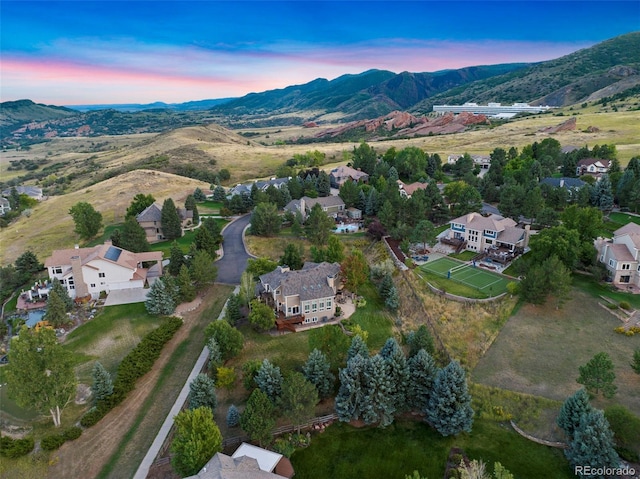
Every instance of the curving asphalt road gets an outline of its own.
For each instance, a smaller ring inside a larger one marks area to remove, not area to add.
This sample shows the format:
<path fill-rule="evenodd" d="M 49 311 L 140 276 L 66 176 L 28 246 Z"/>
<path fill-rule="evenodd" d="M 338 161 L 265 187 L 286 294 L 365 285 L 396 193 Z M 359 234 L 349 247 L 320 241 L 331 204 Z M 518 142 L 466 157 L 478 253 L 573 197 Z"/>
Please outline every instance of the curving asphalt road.
<path fill-rule="evenodd" d="M 250 222 L 251 218 L 250 213 L 237 219 L 227 225 L 222 234 L 224 239 L 223 246 L 224 254 L 222 258 L 215 263 L 218 270 L 216 282 L 221 283 L 235 285 L 240 284 L 240 279 L 242 272 L 247 268 L 247 261 L 251 256 L 247 252 L 244 246 L 243 237 L 243 231 Z"/>

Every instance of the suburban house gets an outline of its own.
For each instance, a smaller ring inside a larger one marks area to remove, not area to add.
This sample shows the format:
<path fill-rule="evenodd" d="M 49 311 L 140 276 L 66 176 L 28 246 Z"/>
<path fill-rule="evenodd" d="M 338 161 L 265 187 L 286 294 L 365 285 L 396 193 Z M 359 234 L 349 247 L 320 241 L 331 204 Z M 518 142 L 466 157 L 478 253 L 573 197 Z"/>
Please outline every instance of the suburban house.
<path fill-rule="evenodd" d="M 563 188 L 568 190 L 570 200 L 574 198 L 578 191 L 579 190 L 588 184 L 578 178 L 574 178 L 562 177 L 560 178 L 548 177 L 540 180 L 540 185 L 547 185 L 553 188 Z"/>
<path fill-rule="evenodd" d="M 489 155 L 469 155 L 473 161 L 474 165 L 478 166 L 482 169 L 490 169 L 491 159 Z M 456 154 L 452 155 L 448 155 L 447 162 L 449 164 L 455 164 L 463 155 Z"/>
<path fill-rule="evenodd" d="M 589 175 L 599 177 L 603 174 L 608 172 L 611 166 L 611 160 L 602 159 L 594 158 L 586 158 L 578 161 L 576 169 L 576 175 L 580 176 L 588 174 Z"/>
<path fill-rule="evenodd" d="M 9 200 L 3 197 L 0 197 L 0 215 L 4 216 L 7 212 L 11 211 L 11 208 Z"/>
<path fill-rule="evenodd" d="M 596 241 L 596 247 L 599 261 L 605 265 L 612 283 L 617 286 L 631 286 L 640 287 L 640 225 L 634 223 L 630 223 L 614 231 L 612 239 L 605 240 L 599 237 Z"/>
<path fill-rule="evenodd" d="M 294 470 L 289 459 L 282 455 L 247 443 L 242 443 L 231 457 L 222 453 L 216 453 L 196 475 L 190 476 L 186 479 L 290 479 L 294 476 Z"/>
<path fill-rule="evenodd" d="M 400 195 L 406 198 L 410 198 L 416 191 L 420 189 L 424 190 L 428 187 L 428 183 L 416 182 L 410 184 L 406 184 L 400 180 L 397 180 L 398 188 L 399 186 Z"/>
<path fill-rule="evenodd" d="M 238 184 L 230 189 L 228 193 L 227 197 L 231 197 L 237 195 L 251 195 L 251 190 L 254 185 L 259 189 L 257 190 L 265 191 L 270 187 L 268 186 L 273 186 L 278 189 L 285 187 L 291 178 L 289 177 L 277 178 L 273 177 L 268 180 L 259 180 L 254 182 L 250 182 L 242 184 Z"/>
<path fill-rule="evenodd" d="M 287 204 L 284 208 L 285 211 L 290 211 L 294 214 L 299 211 L 305 219 L 315 204 L 320 204 L 323 210 L 326 214 L 335 218 L 338 214 L 342 214 L 345 210 L 345 202 L 338 196 L 332 196 L 313 198 L 305 196 L 298 200 L 293 200 Z"/>
<path fill-rule="evenodd" d="M 16 186 L 17 194 L 24 194 L 31 198 L 36 199 L 34 200 L 41 201 L 43 198 L 43 192 L 41 188 L 33 186 Z M 7 197 L 11 195 L 12 188 L 9 188 L 2 190 L 1 195 Z"/>
<path fill-rule="evenodd" d="M 361 182 L 367 183 L 369 179 L 368 174 L 360 170 L 358 170 L 348 166 L 341 166 L 332 170 L 329 175 L 331 187 L 336 188 L 340 188 L 346 181 Z"/>
<path fill-rule="evenodd" d="M 153 252 L 135 253 L 113 246 L 109 240 L 102 245 L 92 247 L 55 250 L 45 263 L 50 279 L 57 278 L 67 290 L 72 298 L 82 298 L 90 296 L 94 299 L 98 298 L 101 292 L 108 293 L 113 290 L 143 288 L 149 278 L 162 276 L 162 252 Z M 148 267 L 146 263 L 156 263 Z"/>
<path fill-rule="evenodd" d="M 447 244 L 464 245 L 460 248 L 481 253 L 489 252 L 511 254 L 522 251 L 527 246 L 529 233 L 527 229 L 520 228 L 514 220 L 494 214 L 485 217 L 476 211 L 449 221 L 450 227 L 441 241 Z"/>
<path fill-rule="evenodd" d="M 140 226 L 144 229 L 147 241 L 151 243 L 162 241 L 166 238 L 163 235 L 161 227 L 162 211 L 160 207 L 154 203 L 137 215 L 136 219 Z M 182 208 L 176 208 L 181 222 L 181 226 L 184 227 L 190 224 L 193 218 L 193 211 Z"/>
<path fill-rule="evenodd" d="M 273 271 L 260 276 L 255 292 L 265 301 L 274 308 L 278 319 L 282 321 L 290 321 L 296 324 L 303 323 L 314 323 L 332 318 L 335 313 L 335 298 L 339 284 L 340 264 L 324 262 L 320 263 L 305 262 L 302 269 L 293 271 L 286 266 L 279 266 Z"/>

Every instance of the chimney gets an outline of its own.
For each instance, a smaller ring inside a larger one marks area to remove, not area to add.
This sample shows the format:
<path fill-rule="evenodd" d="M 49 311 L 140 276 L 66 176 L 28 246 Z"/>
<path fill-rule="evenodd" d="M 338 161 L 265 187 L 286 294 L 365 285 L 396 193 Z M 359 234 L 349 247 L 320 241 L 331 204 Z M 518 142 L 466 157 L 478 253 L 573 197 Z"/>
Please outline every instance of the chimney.
<path fill-rule="evenodd" d="M 290 271 L 290 269 L 288 265 L 283 265 L 278 267 L 281 273 L 285 273 Z"/>
<path fill-rule="evenodd" d="M 564 178 L 561 178 L 560 181 L 560 187 L 564 187 L 565 182 Z"/>
<path fill-rule="evenodd" d="M 528 245 L 530 237 L 530 225 L 526 224 L 524 228 L 525 230 L 525 234 L 524 247 L 526 248 Z"/>
<path fill-rule="evenodd" d="M 80 256 L 72 256 L 71 259 L 71 264 L 74 281 L 75 291 L 75 297 L 78 298 L 86 297 L 89 293 L 87 286 L 84 280 L 82 269 L 82 264 Z"/>

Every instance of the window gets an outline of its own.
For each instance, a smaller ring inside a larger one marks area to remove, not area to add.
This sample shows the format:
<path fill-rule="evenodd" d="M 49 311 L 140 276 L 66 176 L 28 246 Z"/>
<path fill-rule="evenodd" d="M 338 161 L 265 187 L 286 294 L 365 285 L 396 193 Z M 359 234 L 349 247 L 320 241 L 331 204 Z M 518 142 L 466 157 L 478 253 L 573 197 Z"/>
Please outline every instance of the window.
<path fill-rule="evenodd" d="M 62 268 L 61 266 L 57 266 L 53 268 L 53 273 L 56 274 L 62 274 Z"/>
<path fill-rule="evenodd" d="M 325 309 L 325 303 L 324 301 L 320 301 L 319 306 L 319 310 L 322 311 Z"/>
<path fill-rule="evenodd" d="M 309 303 L 305 303 L 304 306 L 304 311 L 305 313 L 309 313 L 310 311 L 310 305 Z"/>
<path fill-rule="evenodd" d="M 95 288 L 96 286 L 96 284 L 95 283 L 91 283 L 90 286 L 91 288 Z"/>
<path fill-rule="evenodd" d="M 100 272 L 98 276 L 100 277 L 98 278 L 105 278 L 105 273 L 101 272 Z"/>
<path fill-rule="evenodd" d="M 629 283 L 630 281 L 630 276 L 628 275 L 626 276 L 621 276 L 620 278 L 620 282 L 623 283 Z"/>
<path fill-rule="evenodd" d="M 318 308 L 318 306 L 317 302 L 313 302 L 312 305 L 312 312 L 317 312 Z"/>
<path fill-rule="evenodd" d="M 292 312 L 292 308 L 290 307 L 288 307 L 287 310 L 288 313 L 291 313 Z"/>
<path fill-rule="evenodd" d="M 621 269 L 624 270 L 629 270 L 630 268 L 630 264 L 622 264 L 622 265 Z"/>
<path fill-rule="evenodd" d="M 330 299 L 329 298 L 326 302 L 326 309 L 331 309 L 332 305 L 332 300 Z M 639 268 L 640 270 L 640 267 Z"/>
<path fill-rule="evenodd" d="M 74 279 L 75 278 L 71 277 L 69 278 L 68 279 L 68 284 L 70 285 L 74 285 L 75 283 L 74 284 Z"/>
<path fill-rule="evenodd" d="M 609 262 L 609 266 L 614 267 L 615 265 L 615 261 L 612 259 L 610 259 Z"/>

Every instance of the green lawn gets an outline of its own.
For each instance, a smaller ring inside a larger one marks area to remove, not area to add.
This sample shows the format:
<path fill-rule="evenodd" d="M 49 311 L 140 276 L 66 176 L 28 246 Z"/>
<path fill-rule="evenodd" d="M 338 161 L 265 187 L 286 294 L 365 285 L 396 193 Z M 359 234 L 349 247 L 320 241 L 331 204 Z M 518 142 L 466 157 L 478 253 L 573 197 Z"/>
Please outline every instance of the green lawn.
<path fill-rule="evenodd" d="M 449 257 L 457 259 L 461 261 L 469 261 L 475 257 L 479 253 L 472 251 L 463 251 L 460 253 L 452 253 L 448 255 Z"/>
<path fill-rule="evenodd" d="M 210 200 L 205 200 L 207 201 L 197 203 L 197 206 L 199 214 L 219 214 L 220 209 L 223 207 L 223 203 Z"/>
<path fill-rule="evenodd" d="M 461 447 L 470 459 L 480 459 L 493 466 L 493 462 L 500 462 L 518 478 L 542 478 L 557 479 L 574 477 L 561 451 L 536 444 L 521 437 L 507 425 L 487 420 L 475 420 L 472 433 L 445 438 L 422 422 L 399 421 L 384 429 L 373 427 L 359 429 L 340 423 L 333 424 L 322 434 L 314 436 L 310 447 L 296 452 L 291 459 L 297 479 L 316 478 L 348 479 L 373 478 L 385 478 L 402 479 L 417 469 L 422 476 L 433 479 L 443 477 L 450 447 Z"/>
<path fill-rule="evenodd" d="M 621 291 L 609 284 L 605 283 L 597 282 L 588 276 L 578 274 L 574 274 L 572 280 L 574 286 L 587 293 L 594 298 L 598 299 L 603 296 L 617 302 L 626 301 L 635 309 L 640 309 L 640 295 L 637 295 Z"/>

